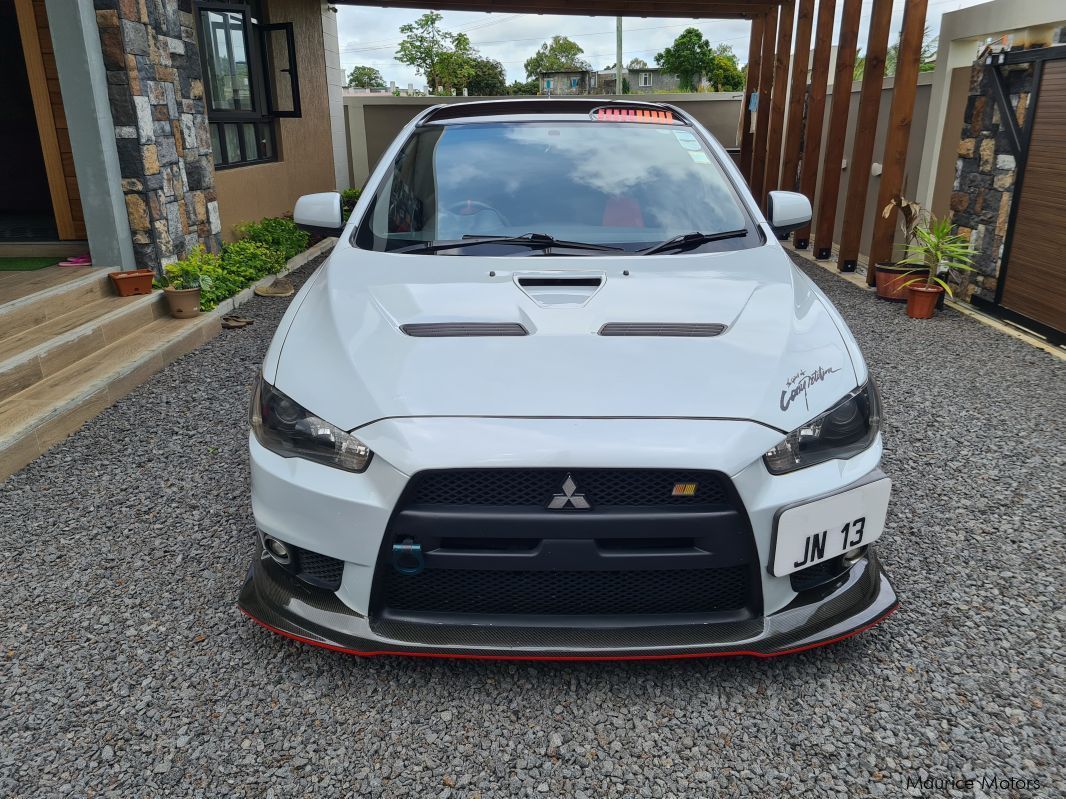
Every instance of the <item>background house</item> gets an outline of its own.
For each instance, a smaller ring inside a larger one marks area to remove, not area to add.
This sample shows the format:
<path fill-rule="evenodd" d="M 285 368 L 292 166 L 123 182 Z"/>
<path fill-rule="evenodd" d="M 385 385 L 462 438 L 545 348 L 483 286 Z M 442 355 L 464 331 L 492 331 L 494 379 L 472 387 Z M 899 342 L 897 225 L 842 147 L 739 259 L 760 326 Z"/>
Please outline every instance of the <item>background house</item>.
<path fill-rule="evenodd" d="M 542 72 L 539 77 L 540 93 L 554 96 L 567 95 L 616 94 L 616 72 L 612 69 L 582 71 L 556 71 Z M 680 90 L 679 78 L 655 66 L 636 70 L 622 69 L 623 82 L 627 83 L 631 94 L 647 94 L 659 92 L 675 92 Z"/>

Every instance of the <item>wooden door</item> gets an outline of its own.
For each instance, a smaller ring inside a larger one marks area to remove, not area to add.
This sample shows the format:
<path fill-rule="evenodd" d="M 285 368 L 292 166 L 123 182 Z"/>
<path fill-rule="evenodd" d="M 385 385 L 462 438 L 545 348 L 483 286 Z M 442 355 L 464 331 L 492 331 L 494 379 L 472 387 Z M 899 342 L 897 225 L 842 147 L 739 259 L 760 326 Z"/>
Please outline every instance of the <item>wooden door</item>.
<path fill-rule="evenodd" d="M 1000 303 L 1003 307 L 1066 334 L 1066 59 L 1045 61 L 1036 103 L 1030 142 L 1013 227 Z"/>
<path fill-rule="evenodd" d="M 51 39 L 44 0 L 15 0 L 14 5 L 18 21 L 26 66 L 53 208 L 59 240 L 82 240 L 86 238 L 84 219 Z"/>

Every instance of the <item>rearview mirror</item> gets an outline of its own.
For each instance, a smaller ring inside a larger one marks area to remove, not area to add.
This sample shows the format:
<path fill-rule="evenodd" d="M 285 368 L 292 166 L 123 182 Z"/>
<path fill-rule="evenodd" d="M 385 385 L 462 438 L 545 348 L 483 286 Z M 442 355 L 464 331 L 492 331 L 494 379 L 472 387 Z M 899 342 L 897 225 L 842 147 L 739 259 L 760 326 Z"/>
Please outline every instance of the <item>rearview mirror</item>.
<path fill-rule="evenodd" d="M 343 228 L 341 205 L 341 195 L 337 192 L 324 192 L 300 196 L 296 202 L 293 215 L 294 222 L 300 227 L 310 232 L 334 235 Z"/>
<path fill-rule="evenodd" d="M 810 223 L 812 216 L 812 207 L 810 201 L 804 194 L 786 191 L 771 191 L 768 196 L 767 207 L 767 219 L 774 232 L 779 238 L 783 238 L 792 231 L 803 227 Z"/>

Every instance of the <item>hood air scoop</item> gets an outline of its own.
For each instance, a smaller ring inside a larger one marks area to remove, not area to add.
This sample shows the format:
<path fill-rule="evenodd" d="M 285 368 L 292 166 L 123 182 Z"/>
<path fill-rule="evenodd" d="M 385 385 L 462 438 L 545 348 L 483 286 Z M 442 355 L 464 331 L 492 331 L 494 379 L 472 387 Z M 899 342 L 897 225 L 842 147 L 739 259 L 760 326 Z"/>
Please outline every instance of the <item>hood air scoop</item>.
<path fill-rule="evenodd" d="M 410 337 L 482 337 L 505 336 L 525 336 L 529 333 L 522 324 L 516 323 L 448 322 L 443 323 L 421 323 L 405 324 L 400 326 L 401 331 Z"/>
<path fill-rule="evenodd" d="M 562 272 L 545 272 L 543 273 L 527 273 L 515 275 L 514 280 L 521 290 L 541 307 L 552 308 L 576 308 L 584 306 L 600 289 L 605 281 L 604 273 L 597 274 Z"/>
<path fill-rule="evenodd" d="M 604 336 L 682 337 L 712 337 L 720 335 L 726 328 L 725 324 L 715 323 L 607 323 L 600 328 L 599 335 Z"/>

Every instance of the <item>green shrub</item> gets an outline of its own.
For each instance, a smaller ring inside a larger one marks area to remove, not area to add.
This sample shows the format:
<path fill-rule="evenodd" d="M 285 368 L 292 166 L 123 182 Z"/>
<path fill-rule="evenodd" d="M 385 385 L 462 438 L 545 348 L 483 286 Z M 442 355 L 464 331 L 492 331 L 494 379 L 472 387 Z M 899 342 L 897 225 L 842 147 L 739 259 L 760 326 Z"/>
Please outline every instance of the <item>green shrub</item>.
<path fill-rule="evenodd" d="M 362 189 L 354 188 L 350 188 L 341 192 L 342 220 L 346 223 L 352 212 L 362 193 Z"/>
<path fill-rule="evenodd" d="M 269 274 L 276 274 L 285 266 L 285 259 L 279 250 L 249 239 L 244 239 L 223 246 L 222 260 L 225 271 L 237 282 L 247 285 Z"/>
<path fill-rule="evenodd" d="M 309 234 L 298 227 L 292 220 L 281 218 L 265 218 L 257 222 L 250 222 L 237 225 L 235 229 L 240 238 L 261 244 L 279 251 L 287 261 L 308 247 Z"/>
<path fill-rule="evenodd" d="M 178 289 L 199 287 L 201 291 L 200 306 L 203 311 L 211 310 L 222 300 L 234 294 L 240 288 L 226 272 L 220 256 L 209 252 L 201 245 L 192 251 L 187 258 L 163 267 L 163 284 Z"/>

